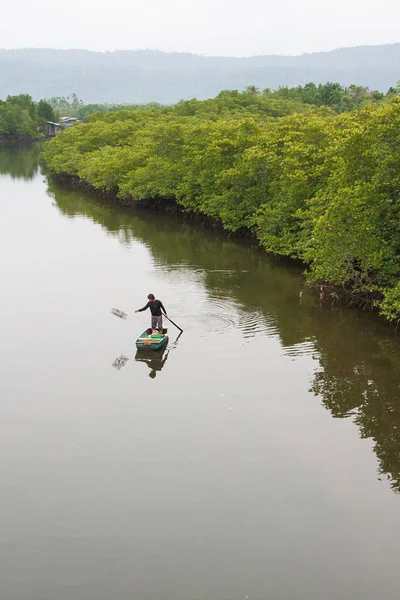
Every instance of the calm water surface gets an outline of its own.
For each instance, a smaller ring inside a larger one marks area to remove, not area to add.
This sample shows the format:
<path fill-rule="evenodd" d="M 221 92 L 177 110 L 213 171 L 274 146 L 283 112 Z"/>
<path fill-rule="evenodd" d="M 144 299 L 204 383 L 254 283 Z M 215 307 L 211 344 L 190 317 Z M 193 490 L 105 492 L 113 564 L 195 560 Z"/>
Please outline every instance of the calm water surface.
<path fill-rule="evenodd" d="M 298 301 L 303 280 L 300 269 L 268 259 L 260 250 L 225 239 L 199 227 L 160 215 L 138 214 L 95 202 L 82 194 L 56 187 L 38 169 L 38 148 L 0 150 L 0 273 L 1 277 L 0 346 L 0 598 L 8 600 L 398 600 L 400 585 L 400 412 L 400 347 L 397 337 L 371 315 L 322 307 L 307 293 Z M 182 336 L 170 326 L 170 344 L 162 356 L 136 357 L 135 338 L 148 324 L 149 314 L 132 315 L 134 309 L 143 306 L 150 291 L 162 299 L 171 317 L 185 330 Z M 113 306 L 130 313 L 126 322 L 109 313 Z M 128 358 L 125 365 L 114 361 L 123 355 Z"/>

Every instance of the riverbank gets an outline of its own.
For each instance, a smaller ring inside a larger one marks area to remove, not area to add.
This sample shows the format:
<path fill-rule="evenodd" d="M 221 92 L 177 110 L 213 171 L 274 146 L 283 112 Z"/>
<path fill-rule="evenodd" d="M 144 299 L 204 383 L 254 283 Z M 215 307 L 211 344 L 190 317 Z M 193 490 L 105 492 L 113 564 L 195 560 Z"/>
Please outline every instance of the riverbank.
<path fill-rule="evenodd" d="M 238 238 L 245 239 L 259 245 L 255 231 L 244 228 L 234 231 L 229 231 L 225 229 L 221 220 L 211 218 L 207 215 L 185 209 L 179 204 L 175 198 L 162 198 L 158 197 L 152 198 L 146 198 L 139 200 L 132 198 L 122 198 L 118 196 L 118 191 L 96 189 L 92 185 L 76 176 L 61 174 L 47 173 L 56 181 L 60 184 L 68 188 L 81 191 L 90 197 L 108 202 L 122 207 L 129 208 L 140 211 L 152 211 L 177 215 L 184 220 L 199 223 L 210 229 L 217 231 L 222 235 L 233 239 Z"/>
<path fill-rule="evenodd" d="M 206 119 L 202 112 L 183 118 L 180 113 L 160 111 L 123 111 L 111 114 L 92 115 L 85 124 L 60 134 L 45 146 L 44 157 L 48 168 L 55 173 L 89 185 L 102 194 L 110 194 L 121 204 L 131 204 L 198 215 L 230 233 L 255 237 L 267 253 L 299 260 L 304 264 L 307 284 L 318 287 L 323 302 L 327 293 L 330 302 L 340 301 L 365 309 L 378 309 L 385 318 L 397 324 L 400 320 L 400 204 L 396 193 L 400 182 L 400 160 L 397 150 L 400 139 L 400 100 L 395 98 L 386 103 L 339 115 L 326 110 L 312 110 L 267 121 L 253 115 Z"/>
<path fill-rule="evenodd" d="M 4 147 L 21 146 L 28 145 L 47 140 L 42 136 L 33 137 L 29 136 L 7 136 L 0 134 L 0 146 Z"/>
<path fill-rule="evenodd" d="M 75 176 L 61 175 L 52 174 L 53 179 L 59 184 L 68 189 L 79 191 L 83 193 L 93 200 L 97 200 L 141 212 L 151 213 L 151 212 L 177 215 L 182 220 L 198 224 L 229 239 L 239 239 L 262 248 L 255 232 L 248 229 L 242 228 L 233 232 L 225 229 L 221 220 L 212 219 L 206 215 L 183 209 L 174 198 L 149 198 L 140 200 L 119 197 L 116 191 L 96 189 L 91 185 Z M 364 292 L 356 295 L 353 290 L 347 290 L 325 281 L 307 282 L 305 277 L 303 286 L 311 289 L 318 297 L 321 305 L 333 306 L 334 305 L 361 310 L 377 311 L 376 302 L 382 299 L 382 294 Z M 300 259 L 294 257 L 276 256 L 286 265 L 289 261 L 301 267 L 306 271 L 307 267 Z M 303 292 L 301 287 L 298 292 L 301 298 Z"/>

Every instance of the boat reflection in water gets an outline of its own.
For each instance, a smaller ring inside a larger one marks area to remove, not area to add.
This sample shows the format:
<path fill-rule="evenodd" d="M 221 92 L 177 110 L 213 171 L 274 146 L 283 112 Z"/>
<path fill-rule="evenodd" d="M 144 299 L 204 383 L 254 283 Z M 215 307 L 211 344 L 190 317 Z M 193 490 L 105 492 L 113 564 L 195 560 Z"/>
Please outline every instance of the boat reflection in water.
<path fill-rule="evenodd" d="M 157 372 L 161 371 L 165 364 L 169 353 L 165 346 L 159 350 L 138 350 L 135 356 L 135 360 L 139 362 L 145 362 L 150 369 L 149 377 L 156 378 Z"/>
<path fill-rule="evenodd" d="M 149 377 L 154 379 L 164 366 L 171 350 L 175 348 L 180 337 L 183 334 L 180 332 L 177 338 L 171 345 L 165 346 L 158 350 L 138 350 L 135 356 L 135 360 L 139 362 L 145 362 L 150 369 Z"/>
<path fill-rule="evenodd" d="M 165 364 L 170 351 L 175 348 L 182 333 L 181 331 L 173 343 L 165 346 L 158 350 L 154 350 L 138 349 L 135 356 L 135 361 L 146 363 L 150 369 L 149 377 L 154 379 L 159 371 L 161 371 Z M 112 366 L 118 370 L 125 366 L 129 359 L 130 358 L 122 353 L 120 356 L 116 358 L 112 364 Z"/>

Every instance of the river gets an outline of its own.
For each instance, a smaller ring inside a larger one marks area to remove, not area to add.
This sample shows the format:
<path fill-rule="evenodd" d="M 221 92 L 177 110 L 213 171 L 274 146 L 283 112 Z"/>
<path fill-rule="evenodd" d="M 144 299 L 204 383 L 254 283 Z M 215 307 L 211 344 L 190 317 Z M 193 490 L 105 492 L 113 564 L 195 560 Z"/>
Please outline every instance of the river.
<path fill-rule="evenodd" d="M 1 551 L 0 572 L 1 600 L 397 600 L 399 591 L 400 515 L 400 344 L 394 333 L 371 314 L 333 308 L 306 292 L 299 298 L 303 283 L 301 267 L 268 258 L 261 250 L 175 217 L 117 208 L 56 185 L 38 167 L 38 146 L 0 150 L 1 379 L 0 460 Z M 145 303 L 149 291 L 162 299 L 171 318 L 184 329 L 183 335 L 169 324 L 170 343 L 162 356 L 136 356 L 135 337 L 148 325 L 149 313 L 132 314 Z M 129 313 L 127 321 L 110 314 L 112 307 Z"/>

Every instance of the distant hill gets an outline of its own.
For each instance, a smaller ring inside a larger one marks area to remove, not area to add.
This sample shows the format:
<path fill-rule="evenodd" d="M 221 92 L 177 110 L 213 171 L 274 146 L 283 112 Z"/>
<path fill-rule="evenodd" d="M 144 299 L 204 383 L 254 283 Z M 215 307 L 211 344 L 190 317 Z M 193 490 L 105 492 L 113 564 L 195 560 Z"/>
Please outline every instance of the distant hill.
<path fill-rule="evenodd" d="M 284 56 L 270 55 L 245 58 L 221 57 L 208 57 L 183 53 L 169 53 L 148 50 L 136 51 L 94 52 L 83 50 L 22 49 L 18 50 L 0 50 L 0 98 L 28 92 L 35 100 L 57 96 L 69 96 L 74 92 L 86 103 L 145 103 L 153 101 L 168 104 L 195 97 L 201 99 L 212 97 L 224 89 L 243 89 L 250 84 L 262 88 L 276 88 L 280 85 L 297 86 L 308 82 L 321 83 L 334 81 L 346 86 L 353 84 L 366 86 L 385 92 L 400 79 L 400 43 L 387 45 L 347 48 L 298 56 Z"/>

